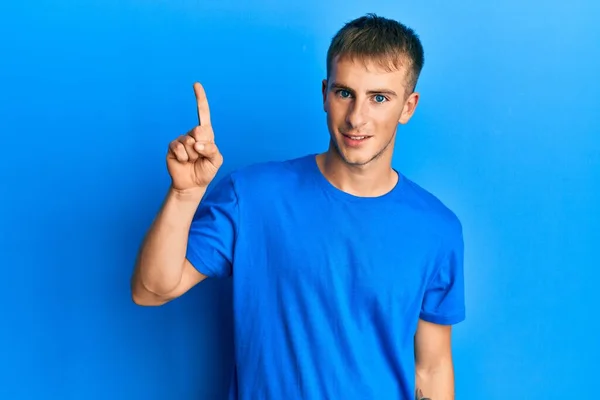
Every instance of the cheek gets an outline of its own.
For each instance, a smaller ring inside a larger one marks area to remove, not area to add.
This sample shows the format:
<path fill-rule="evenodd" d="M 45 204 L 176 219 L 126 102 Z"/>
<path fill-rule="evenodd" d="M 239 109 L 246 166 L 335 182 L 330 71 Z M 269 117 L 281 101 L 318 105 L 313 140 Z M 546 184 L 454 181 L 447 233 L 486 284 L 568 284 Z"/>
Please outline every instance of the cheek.
<path fill-rule="evenodd" d="M 334 121 L 341 121 L 345 120 L 346 110 L 344 104 L 334 100 L 331 100 L 327 102 L 327 106 L 329 118 Z"/>
<path fill-rule="evenodd" d="M 397 127 L 400 114 L 400 111 L 396 110 L 388 109 L 379 109 L 372 113 L 371 121 L 374 123 L 375 129 L 383 133 L 386 132 L 393 133 Z"/>

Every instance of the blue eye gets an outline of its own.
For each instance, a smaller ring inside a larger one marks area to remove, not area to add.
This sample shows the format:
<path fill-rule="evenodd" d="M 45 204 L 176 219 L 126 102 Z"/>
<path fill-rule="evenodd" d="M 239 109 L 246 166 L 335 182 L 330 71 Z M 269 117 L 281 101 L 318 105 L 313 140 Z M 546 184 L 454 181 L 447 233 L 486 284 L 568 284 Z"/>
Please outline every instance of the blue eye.
<path fill-rule="evenodd" d="M 341 96 L 342 97 L 349 97 L 350 95 L 350 94 L 347 90 L 343 90 L 343 89 L 339 91 L 339 93 Z"/>
<path fill-rule="evenodd" d="M 380 103 L 386 101 L 386 100 L 385 96 L 381 95 L 376 95 L 375 98 L 376 102 Z"/>

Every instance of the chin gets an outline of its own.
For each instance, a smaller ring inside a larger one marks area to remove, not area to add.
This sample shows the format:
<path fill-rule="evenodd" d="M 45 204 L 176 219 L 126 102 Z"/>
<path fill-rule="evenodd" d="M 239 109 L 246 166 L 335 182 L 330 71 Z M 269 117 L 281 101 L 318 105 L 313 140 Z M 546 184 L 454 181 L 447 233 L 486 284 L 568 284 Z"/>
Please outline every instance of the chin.
<path fill-rule="evenodd" d="M 390 149 L 387 145 L 377 151 L 376 146 L 377 144 L 374 137 L 369 138 L 363 143 L 345 143 L 348 141 L 341 138 L 337 137 L 332 141 L 333 149 L 345 164 L 356 167 L 363 167 L 375 163 L 383 158 L 384 160 Z"/>
<path fill-rule="evenodd" d="M 335 142 L 334 147 L 336 152 L 344 163 L 354 166 L 362 166 L 367 164 L 372 161 L 377 155 L 370 150 L 366 148 L 359 149 L 345 146 L 343 143 Z"/>
<path fill-rule="evenodd" d="M 364 166 L 368 164 L 373 161 L 376 157 L 374 156 L 355 155 L 351 154 L 352 155 L 342 155 L 342 158 L 346 164 L 353 166 L 358 166 L 356 167 Z"/>

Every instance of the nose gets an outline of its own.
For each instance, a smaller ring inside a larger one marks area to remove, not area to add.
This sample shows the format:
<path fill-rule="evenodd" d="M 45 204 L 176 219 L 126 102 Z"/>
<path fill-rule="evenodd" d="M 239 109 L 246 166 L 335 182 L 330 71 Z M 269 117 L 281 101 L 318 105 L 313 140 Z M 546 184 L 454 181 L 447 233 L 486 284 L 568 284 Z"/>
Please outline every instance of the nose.
<path fill-rule="evenodd" d="M 351 103 L 348 109 L 346 118 L 346 122 L 354 129 L 360 128 L 361 126 L 365 124 L 366 120 L 366 111 L 365 102 L 357 98 L 355 98 Z"/>

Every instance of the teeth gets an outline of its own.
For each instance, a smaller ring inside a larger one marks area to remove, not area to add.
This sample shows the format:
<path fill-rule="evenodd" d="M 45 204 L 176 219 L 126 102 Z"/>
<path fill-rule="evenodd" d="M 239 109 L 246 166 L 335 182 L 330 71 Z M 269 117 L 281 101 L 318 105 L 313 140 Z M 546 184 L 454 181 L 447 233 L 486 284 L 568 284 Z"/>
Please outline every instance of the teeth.
<path fill-rule="evenodd" d="M 350 136 L 351 139 L 356 140 L 361 140 L 367 137 L 365 136 Z"/>

